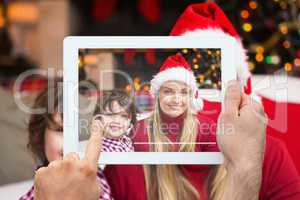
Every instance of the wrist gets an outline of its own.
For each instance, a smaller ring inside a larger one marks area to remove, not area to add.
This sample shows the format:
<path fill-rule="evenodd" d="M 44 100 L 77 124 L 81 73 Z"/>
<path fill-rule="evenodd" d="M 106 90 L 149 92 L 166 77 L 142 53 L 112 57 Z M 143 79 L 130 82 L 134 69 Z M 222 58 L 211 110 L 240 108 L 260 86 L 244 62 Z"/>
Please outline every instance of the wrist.
<path fill-rule="evenodd" d="M 230 193 L 236 194 L 230 197 L 235 197 L 233 198 L 227 198 L 230 199 L 241 199 L 241 197 L 249 196 L 249 199 L 257 199 L 258 197 L 261 185 L 262 173 L 262 165 L 259 164 L 253 165 L 249 163 L 240 162 L 239 164 L 234 164 L 230 163 L 226 166 L 227 172 L 227 187 L 232 188 L 234 189 L 230 190 L 229 188 Z M 239 191 L 241 192 L 236 192 Z"/>

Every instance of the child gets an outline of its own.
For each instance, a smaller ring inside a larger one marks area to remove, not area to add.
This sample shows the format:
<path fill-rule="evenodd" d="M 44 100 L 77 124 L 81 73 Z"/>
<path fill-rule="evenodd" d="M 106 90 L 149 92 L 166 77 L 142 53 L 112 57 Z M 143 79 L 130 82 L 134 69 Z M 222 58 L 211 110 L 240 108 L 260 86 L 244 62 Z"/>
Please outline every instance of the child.
<path fill-rule="evenodd" d="M 96 106 L 94 114 L 94 119 L 101 123 L 98 123 L 98 127 L 100 131 L 102 131 L 103 136 L 102 139 L 102 152 L 130 152 L 134 151 L 133 145 L 131 139 L 127 135 L 129 131 L 134 125 L 136 121 L 136 108 L 134 104 L 134 99 L 129 97 L 125 91 L 119 90 L 113 90 L 111 91 L 104 91 L 103 96 L 100 101 Z"/>
<path fill-rule="evenodd" d="M 134 151 L 132 140 L 127 135 L 136 122 L 136 109 L 133 98 L 130 98 L 126 92 L 121 90 L 113 90 L 109 91 L 104 91 L 102 97 L 98 103 L 95 108 L 93 121 L 92 122 L 92 127 L 93 131 L 102 131 L 102 152 L 130 152 Z M 105 166 L 99 166 L 103 169 L 99 169 L 98 173 L 100 177 L 100 181 L 102 186 L 102 197 L 111 198 L 110 188 L 106 188 L 107 183 L 103 170 Z"/>
<path fill-rule="evenodd" d="M 62 83 L 62 79 L 55 79 L 54 84 L 45 88 L 37 97 L 34 103 L 33 109 L 45 109 L 46 112 L 39 114 L 32 114 L 28 125 L 29 137 L 28 147 L 37 161 L 39 167 L 46 166 L 52 161 L 63 158 L 63 125 L 62 116 L 58 109 L 62 103 L 62 88 L 59 88 L 59 83 Z M 130 124 L 127 127 L 127 123 L 123 125 L 122 120 L 120 124 L 112 121 L 106 121 L 109 117 L 113 117 L 113 119 L 122 119 L 123 119 L 127 113 L 131 124 L 135 123 L 135 108 L 133 103 L 129 105 L 130 110 L 128 110 L 124 103 L 130 99 L 124 92 L 113 91 L 111 92 L 105 92 L 103 98 L 105 103 L 96 105 L 95 113 L 104 113 L 101 111 L 104 106 L 106 115 L 96 115 L 94 119 L 99 120 L 102 116 L 105 124 L 111 124 L 107 127 L 111 127 L 111 131 L 108 129 L 104 131 L 104 135 L 108 134 L 108 138 L 103 140 L 103 151 L 113 148 L 125 150 L 131 150 L 132 148 L 131 140 L 127 140 L 127 136 L 120 137 L 126 139 L 120 141 L 109 136 L 111 132 L 112 136 L 117 134 L 119 129 L 115 128 L 116 125 L 122 127 L 122 131 L 129 128 Z M 100 200 L 112 200 L 110 188 L 100 168 L 97 175 L 101 185 L 101 192 Z M 30 190 L 18 200 L 34 200 L 34 187 L 32 186 Z M 53 110 L 50 110 L 48 106 L 48 96 L 49 94 L 53 95 L 55 100 L 54 103 Z M 117 108 L 125 112 L 115 113 L 116 109 Z M 121 148 L 117 147 L 120 143 Z M 108 141 L 112 142 L 111 146 Z M 122 141 L 129 141 L 127 143 Z"/>

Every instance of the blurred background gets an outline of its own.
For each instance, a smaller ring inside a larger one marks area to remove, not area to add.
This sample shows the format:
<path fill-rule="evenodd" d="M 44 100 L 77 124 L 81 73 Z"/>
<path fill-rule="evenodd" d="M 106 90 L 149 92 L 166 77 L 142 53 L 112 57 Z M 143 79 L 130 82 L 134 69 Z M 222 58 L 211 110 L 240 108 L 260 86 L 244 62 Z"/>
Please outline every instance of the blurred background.
<path fill-rule="evenodd" d="M 13 86 L 17 77 L 22 73 L 30 69 L 40 69 L 54 68 L 58 71 L 62 69 L 63 56 L 62 51 L 64 37 L 69 35 L 84 36 L 164 36 L 168 35 L 176 20 L 189 4 L 203 2 L 198 0 L 89 0 L 0 0 L 0 186 L 0 191 L 26 191 L 28 187 L 18 183 L 32 178 L 35 166 L 34 161 L 26 147 L 28 134 L 27 129 L 28 115 L 20 110 L 15 103 L 13 96 L 14 92 Z M 268 129 L 269 133 L 283 140 L 286 144 L 300 172 L 300 162 L 297 158 L 298 147 L 299 131 L 297 131 L 297 119 L 300 113 L 300 95 L 298 91 L 300 86 L 300 0 L 275 0 L 263 1 L 247 0 L 243 1 L 233 0 L 215 0 L 230 19 L 239 33 L 248 52 L 249 60 L 249 68 L 253 74 L 253 83 L 265 88 L 265 84 L 260 81 L 272 76 L 279 71 L 288 77 L 284 87 L 288 87 L 288 99 L 275 101 L 269 91 L 257 91 L 263 98 L 263 104 L 268 115 L 274 119 L 275 107 L 285 105 L 288 109 L 288 122 L 276 118 L 275 123 L 287 124 L 287 130 Z M 122 69 L 127 70 L 136 82 L 135 89 L 139 90 L 141 83 L 149 81 L 153 74 L 158 68 L 162 60 L 160 54 L 152 50 L 137 52 L 130 50 L 126 50 L 119 55 L 118 60 Z M 198 83 L 206 88 L 218 88 L 218 80 L 214 78 L 214 73 L 205 73 L 212 70 L 212 65 L 205 62 L 206 57 L 214 56 L 209 50 L 202 52 L 200 55 L 189 49 L 179 49 L 187 57 L 195 73 L 202 73 L 197 78 Z M 103 56 L 100 51 L 80 50 L 79 55 L 80 80 L 94 82 L 98 80 L 94 73 L 99 64 L 99 59 L 109 63 L 109 56 Z M 26 79 L 21 86 L 22 97 L 26 103 L 31 104 L 38 93 L 44 88 L 46 80 L 33 76 Z M 117 81 L 111 80 L 110 88 L 121 84 Z"/>

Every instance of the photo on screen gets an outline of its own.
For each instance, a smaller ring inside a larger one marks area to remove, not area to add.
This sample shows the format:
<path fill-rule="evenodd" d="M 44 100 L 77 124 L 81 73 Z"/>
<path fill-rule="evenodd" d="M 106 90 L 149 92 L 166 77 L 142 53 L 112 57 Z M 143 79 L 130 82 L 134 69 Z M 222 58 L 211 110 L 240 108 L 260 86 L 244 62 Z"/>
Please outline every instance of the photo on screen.
<path fill-rule="evenodd" d="M 220 48 L 201 48 L 129 49 L 99 49 L 80 48 L 78 52 L 79 114 L 78 123 L 80 152 L 84 150 L 90 135 L 91 131 L 100 131 L 102 135 L 102 152 L 219 152 L 216 140 L 216 124 L 214 120 L 205 116 L 217 115 L 218 111 L 214 109 L 202 111 L 204 102 L 221 102 L 220 92 L 222 87 L 221 64 L 221 57 L 222 53 Z"/>

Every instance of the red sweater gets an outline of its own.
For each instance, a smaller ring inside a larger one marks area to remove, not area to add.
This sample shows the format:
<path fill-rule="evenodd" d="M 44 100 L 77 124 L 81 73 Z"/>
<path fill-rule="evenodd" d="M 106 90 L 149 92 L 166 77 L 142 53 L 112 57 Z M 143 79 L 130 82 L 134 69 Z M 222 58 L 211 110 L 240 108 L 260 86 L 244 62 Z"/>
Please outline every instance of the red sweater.
<path fill-rule="evenodd" d="M 263 175 L 262 184 L 260 192 L 260 200 L 300 200 L 300 178 L 288 153 L 284 145 L 278 140 L 267 135 L 265 156 L 263 168 Z M 113 197 L 117 200 L 147 200 L 146 193 L 144 173 L 142 165 L 111 165 L 105 167 L 105 174 L 111 187 Z M 205 184 L 209 171 L 209 166 L 203 165 L 181 165 L 182 168 L 185 175 L 198 191 L 202 200 L 208 199 L 206 190 L 205 189 Z M 148 141 L 148 138 L 145 127 L 145 121 L 143 120 L 138 123 L 137 127 L 133 132 L 133 138 L 134 142 L 143 142 Z M 210 126 L 205 126 L 198 130 L 199 131 L 197 141 L 215 141 L 215 135 L 207 132 L 213 130 L 204 128 Z M 174 132 L 180 132 L 182 125 L 182 118 L 180 117 L 176 119 L 170 120 L 166 117 L 162 116 L 164 122 L 168 124 L 174 122 L 179 124 L 178 129 Z M 196 150 L 207 151 L 213 151 L 217 149 L 216 145 L 205 146 L 196 146 Z M 197 116 L 201 124 L 210 123 L 208 124 L 215 123 L 214 121 L 202 116 L 203 117 Z M 135 146 L 135 151 L 148 151 L 149 147 L 145 145 L 143 146 Z M 169 138 L 173 141 L 176 140 L 176 134 L 169 134 Z"/>

